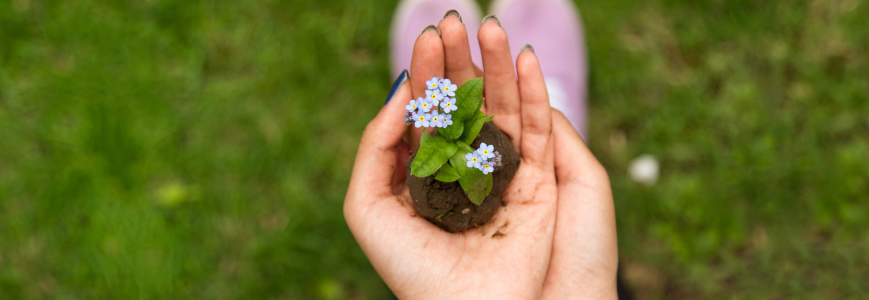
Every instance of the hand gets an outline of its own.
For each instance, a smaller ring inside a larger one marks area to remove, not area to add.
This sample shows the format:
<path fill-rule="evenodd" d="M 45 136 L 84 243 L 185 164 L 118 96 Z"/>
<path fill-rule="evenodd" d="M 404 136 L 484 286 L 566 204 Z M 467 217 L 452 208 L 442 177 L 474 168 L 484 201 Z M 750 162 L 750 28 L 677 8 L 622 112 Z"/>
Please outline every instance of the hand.
<path fill-rule="evenodd" d="M 615 218 L 611 189 L 606 171 L 589 150 L 579 135 L 563 114 L 553 109 L 552 114 L 556 179 L 558 184 L 557 213 L 552 252 L 543 292 L 545 298 L 556 299 L 587 298 L 595 299 L 616 298 L 616 276 L 618 260 Z M 444 45 L 444 63 L 448 77 L 453 76 L 462 81 L 481 75 L 481 71 L 472 64 L 467 43 L 467 32 L 455 19 L 445 18 L 439 25 Z M 499 72 L 490 69 L 497 68 L 503 71 L 508 67 L 500 64 L 510 61 L 506 37 L 489 22 L 480 29 L 479 39 L 485 67 L 484 86 L 496 84 L 502 80 L 512 80 L 512 72 Z M 530 80 L 542 82 L 539 64 L 535 55 L 528 51 L 522 51 L 516 61 L 523 105 L 529 98 L 546 96 L 545 86 L 526 83 Z M 510 118 L 502 118 L 511 108 L 498 105 L 511 102 L 507 101 L 487 105 L 488 113 L 496 115 L 495 122 L 516 141 L 516 136 L 509 132 L 516 132 L 519 126 L 525 127 L 524 106 L 521 121 L 512 113 Z M 487 99 L 499 98 L 510 99 L 510 94 L 493 94 L 487 89 Z"/>
<path fill-rule="evenodd" d="M 446 77 L 460 84 L 478 75 L 471 63 L 464 26 L 454 17 L 449 17 L 439 24 L 444 39 L 435 30 L 426 30 L 416 41 L 411 67 L 411 81 L 401 85 L 393 98 L 368 125 L 363 133 L 344 206 L 344 212 L 349 228 L 378 273 L 399 298 L 469 298 L 473 296 L 502 299 L 513 298 L 527 299 L 540 297 L 549 264 L 556 217 L 556 193 L 551 114 L 542 75 L 533 51 L 523 51 L 518 58 L 518 82 L 515 75 L 505 33 L 495 21 L 488 21 L 481 27 L 479 35 L 485 70 L 484 76 L 485 109 L 488 115 L 495 115 L 495 123 L 510 136 L 521 159 L 520 167 L 504 195 L 506 206 L 501 208 L 486 226 L 455 234 L 444 231 L 415 214 L 407 188 L 402 185 L 405 172 L 402 161 L 408 154 L 408 146 L 401 141 L 406 129 L 402 119 L 405 102 L 424 94 L 424 81 L 434 76 Z M 411 145 L 418 145 L 419 131 L 410 134 Z"/>
<path fill-rule="evenodd" d="M 615 219 L 612 195 L 609 181 L 606 171 L 594 157 L 576 131 L 563 114 L 553 108 L 553 129 L 556 177 L 558 184 L 558 204 L 555 233 L 551 259 L 544 287 L 544 299 L 557 299 L 584 298 L 591 299 L 617 299 L 616 284 L 616 276 L 618 261 Z"/>

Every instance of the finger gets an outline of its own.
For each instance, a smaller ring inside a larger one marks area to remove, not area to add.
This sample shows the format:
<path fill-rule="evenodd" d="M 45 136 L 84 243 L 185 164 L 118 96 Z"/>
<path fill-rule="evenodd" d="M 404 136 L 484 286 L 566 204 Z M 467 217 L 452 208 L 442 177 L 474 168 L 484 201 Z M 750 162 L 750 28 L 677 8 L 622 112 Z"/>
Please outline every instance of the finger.
<path fill-rule="evenodd" d="M 485 103 L 488 114 L 495 115 L 494 122 L 500 129 L 510 136 L 517 151 L 521 153 L 520 145 L 521 131 L 520 103 L 517 83 L 514 71 L 513 62 L 509 48 L 507 35 L 496 18 L 490 16 L 485 18 L 478 34 L 478 38 L 482 54 L 483 63 Z"/>
<path fill-rule="evenodd" d="M 444 55 L 445 77 L 450 79 L 454 83 L 460 86 L 467 81 L 477 77 L 471 57 L 471 53 L 467 30 L 458 12 L 450 9 L 438 25 L 444 45 Z"/>
<path fill-rule="evenodd" d="M 558 185 L 558 204 L 552 254 L 544 288 L 546 299 L 560 299 L 567 295 L 575 294 L 579 286 L 583 287 L 583 292 L 592 295 L 596 298 L 614 292 L 614 285 L 618 261 L 615 217 L 611 191 L 606 172 L 593 156 L 567 119 L 559 112 L 553 109 L 552 117 L 555 152 L 555 168 Z"/>
<path fill-rule="evenodd" d="M 551 117 L 552 113 L 542 72 L 536 55 L 530 45 L 526 45 L 518 56 L 516 64 L 518 76 L 519 93 L 521 101 L 521 151 L 523 160 L 540 166 L 546 170 L 552 170 L 551 160 L 548 160 L 546 146 L 551 147 L 550 141 L 551 137 L 552 121 Z"/>
<path fill-rule="evenodd" d="M 355 198 L 372 199 L 392 194 L 392 180 L 398 163 L 399 145 L 407 127 L 402 117 L 406 112 L 405 107 L 406 103 L 401 99 L 409 99 L 411 92 L 411 85 L 406 81 L 401 84 L 391 100 L 384 106 L 378 114 L 366 127 L 363 133 L 356 157 L 347 194 L 364 193 L 370 194 Z"/>
<path fill-rule="evenodd" d="M 432 25 L 426 27 L 416 41 L 414 46 L 410 69 L 412 92 L 412 99 L 416 99 L 420 97 L 425 97 L 425 91 L 427 88 L 425 82 L 429 80 L 433 77 L 444 77 L 444 51 L 442 39 L 438 28 Z M 420 128 L 410 127 L 409 144 L 412 150 L 419 148 L 420 137 L 425 128 Z"/>
<path fill-rule="evenodd" d="M 596 178 L 606 177 L 606 171 L 603 167 L 597 160 L 588 148 L 582 138 L 569 121 L 561 112 L 556 109 L 551 109 L 552 115 L 552 134 L 554 139 L 556 176 L 559 178 L 590 183 Z M 580 168 L 569 168 L 571 162 L 575 163 L 574 167 Z M 608 177 L 605 185 L 609 186 Z M 583 170 L 589 170 L 595 172 L 587 172 Z"/>
<path fill-rule="evenodd" d="M 405 162 L 410 156 L 409 150 L 409 146 L 404 142 L 400 142 L 397 146 L 396 166 L 393 177 L 392 182 L 393 194 L 397 195 L 401 194 L 406 187 L 407 171 L 405 166 Z"/>
<path fill-rule="evenodd" d="M 475 63 L 473 66 L 475 77 L 473 78 L 478 78 L 483 77 L 483 72 Z M 487 113 L 487 112 L 485 105 L 484 104 L 481 108 L 481 111 L 488 114 L 486 115 L 491 115 Z"/>

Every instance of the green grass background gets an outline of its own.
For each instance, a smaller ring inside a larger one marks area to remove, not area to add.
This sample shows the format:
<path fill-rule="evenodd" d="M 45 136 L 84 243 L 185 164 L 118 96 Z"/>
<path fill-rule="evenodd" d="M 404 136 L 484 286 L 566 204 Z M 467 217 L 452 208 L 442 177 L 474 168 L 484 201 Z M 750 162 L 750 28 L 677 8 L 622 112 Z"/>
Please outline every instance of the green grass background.
<path fill-rule="evenodd" d="M 361 130 L 379 109 L 393 79 L 388 74 L 388 28 L 396 1 L 276 0 L 254 1 L 207 1 L 13 0 L 0 2 L 0 299 L 258 298 L 387 299 L 390 295 L 345 227 L 341 207 Z M 609 172 L 616 201 L 622 272 L 640 298 L 831 298 L 865 295 L 869 290 L 869 92 L 869 2 L 855 0 L 753 1 L 610 0 L 577 2 L 585 21 L 590 57 L 590 146 Z M 625 169 L 633 158 L 645 153 L 657 156 L 662 166 L 660 182 L 650 188 L 631 181 Z"/>

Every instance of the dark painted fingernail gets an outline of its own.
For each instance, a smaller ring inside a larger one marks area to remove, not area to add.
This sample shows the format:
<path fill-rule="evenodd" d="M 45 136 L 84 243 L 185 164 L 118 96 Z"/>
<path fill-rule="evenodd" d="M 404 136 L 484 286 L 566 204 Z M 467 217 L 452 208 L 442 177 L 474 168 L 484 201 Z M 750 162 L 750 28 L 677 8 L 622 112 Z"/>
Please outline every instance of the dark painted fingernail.
<path fill-rule="evenodd" d="M 445 19 L 450 15 L 455 15 L 457 18 L 458 16 L 459 21 L 463 23 L 462 18 L 458 11 L 454 9 L 450 9 L 452 10 L 447 11 L 443 18 L 444 19 Z"/>
<path fill-rule="evenodd" d="M 534 50 L 531 44 L 525 44 L 522 48 L 521 51 L 530 50 L 533 54 Z"/>
<path fill-rule="evenodd" d="M 425 28 L 424 29 L 421 34 L 424 33 L 429 30 L 434 30 L 439 35 L 441 34 L 437 26 L 433 25 L 430 25 Z"/>
<path fill-rule="evenodd" d="M 384 106 L 391 100 L 397 91 L 401 84 L 405 82 L 409 76 L 408 72 L 405 68 L 399 75 L 393 84 L 384 104 Z"/>
<path fill-rule="evenodd" d="M 482 21 L 481 24 L 485 24 L 489 19 L 493 20 L 500 26 L 502 25 L 495 15 L 490 14 L 490 15 L 485 16 Z"/>

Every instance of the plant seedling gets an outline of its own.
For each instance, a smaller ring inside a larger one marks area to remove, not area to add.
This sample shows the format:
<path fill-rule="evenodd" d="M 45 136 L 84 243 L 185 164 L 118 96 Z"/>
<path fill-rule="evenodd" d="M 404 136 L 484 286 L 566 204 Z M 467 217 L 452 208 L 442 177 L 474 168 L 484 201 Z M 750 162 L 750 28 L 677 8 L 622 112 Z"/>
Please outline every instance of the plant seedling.
<path fill-rule="evenodd" d="M 483 86 L 482 78 L 471 79 L 459 88 L 449 80 L 434 77 L 426 83 L 426 96 L 411 100 L 406 107 L 407 112 L 404 117 L 405 123 L 420 128 L 436 128 L 434 135 L 423 132 L 421 139 L 420 146 L 411 165 L 411 174 L 419 178 L 434 175 L 436 180 L 443 182 L 453 182 L 458 181 L 465 194 L 472 203 L 480 205 L 492 189 L 493 182 L 492 173 L 501 163 L 501 156 L 492 146 L 482 142 L 476 149 L 470 145 L 479 135 L 484 123 L 492 120 L 493 116 L 487 116 L 480 110 L 485 100 L 482 96 Z"/>

